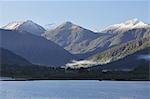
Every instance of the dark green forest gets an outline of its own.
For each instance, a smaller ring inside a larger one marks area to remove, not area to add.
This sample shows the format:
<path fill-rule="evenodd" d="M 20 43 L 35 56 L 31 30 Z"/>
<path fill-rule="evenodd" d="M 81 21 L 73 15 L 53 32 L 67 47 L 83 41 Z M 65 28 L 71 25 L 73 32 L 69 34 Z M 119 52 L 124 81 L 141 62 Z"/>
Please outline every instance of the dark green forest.
<path fill-rule="evenodd" d="M 55 67 L 38 66 L 36 65 L 9 65 L 5 64 L 1 65 L 0 74 L 3 77 L 9 77 L 14 78 L 20 80 L 56 80 L 69 80 L 74 79 L 74 80 L 78 79 L 85 80 L 150 80 L 149 74 L 150 75 L 149 71 L 150 66 L 145 64 L 148 64 L 146 63 L 136 68 L 132 71 L 110 71 L 104 72 L 100 67 L 99 69 L 87 68 L 74 69 L 68 68 L 67 69 L 58 67 L 57 68 Z"/>

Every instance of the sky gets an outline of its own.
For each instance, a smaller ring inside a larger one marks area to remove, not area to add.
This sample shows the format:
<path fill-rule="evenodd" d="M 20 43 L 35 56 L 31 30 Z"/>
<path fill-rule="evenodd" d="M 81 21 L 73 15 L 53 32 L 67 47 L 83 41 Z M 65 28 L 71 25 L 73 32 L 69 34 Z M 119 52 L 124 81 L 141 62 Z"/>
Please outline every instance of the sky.
<path fill-rule="evenodd" d="M 95 30 L 100 30 L 110 25 L 126 21 L 134 18 L 138 18 L 138 19 L 143 21 L 146 23 L 150 23 L 150 4 L 149 0 L 70 0 L 72 1 L 64 0 L 54 0 L 56 1 L 50 0 L 31 0 L 33 1 L 27 0 L 23 0 L 19 1 L 15 0 L 0 0 L 0 26 L 2 26 L 10 22 L 14 21 L 31 20 L 43 26 L 47 26 L 45 25 L 50 24 L 58 25 L 66 21 L 70 21 L 72 22 L 88 29 Z"/>

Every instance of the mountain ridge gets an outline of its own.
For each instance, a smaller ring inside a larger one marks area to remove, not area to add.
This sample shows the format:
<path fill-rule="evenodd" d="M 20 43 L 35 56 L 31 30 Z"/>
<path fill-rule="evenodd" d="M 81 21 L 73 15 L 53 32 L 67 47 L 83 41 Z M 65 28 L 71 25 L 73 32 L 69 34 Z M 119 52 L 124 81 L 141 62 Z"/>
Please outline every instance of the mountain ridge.
<path fill-rule="evenodd" d="M 47 31 L 43 36 L 49 40 L 53 41 L 67 50 L 68 50 L 73 53 L 78 53 L 80 49 L 81 50 L 84 50 L 80 48 L 76 48 L 76 46 L 86 46 L 86 42 L 87 43 L 91 40 L 96 38 L 99 34 L 95 33 L 90 30 L 84 28 L 80 26 L 74 24 L 70 22 L 65 22 L 54 29 Z"/>

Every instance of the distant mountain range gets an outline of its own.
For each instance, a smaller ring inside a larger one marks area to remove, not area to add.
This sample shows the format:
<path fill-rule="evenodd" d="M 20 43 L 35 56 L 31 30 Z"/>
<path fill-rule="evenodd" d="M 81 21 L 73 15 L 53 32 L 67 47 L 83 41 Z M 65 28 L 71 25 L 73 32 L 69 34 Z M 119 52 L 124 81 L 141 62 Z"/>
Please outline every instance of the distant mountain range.
<path fill-rule="evenodd" d="M 143 37 L 146 37 L 150 32 L 150 25 L 143 23 L 143 22 L 136 19 L 132 19 L 134 20 L 129 20 L 125 22 L 118 24 L 113 25 L 98 33 L 91 31 L 80 26 L 74 24 L 70 22 L 66 22 L 57 27 L 56 28 L 49 31 L 46 31 L 44 35 L 43 33 L 43 36 L 59 45 L 67 50 L 71 53 L 76 55 L 77 56 L 82 59 L 84 59 L 93 55 L 99 52 L 101 52 L 112 47 L 125 43 L 129 41 Z"/>
<path fill-rule="evenodd" d="M 89 62 L 87 61 L 92 61 L 97 63 L 100 64 L 112 63 L 129 56 L 130 55 L 134 54 L 138 51 L 140 51 L 146 49 L 150 46 L 149 44 L 150 40 L 149 41 L 150 33 L 150 25 L 138 20 L 139 19 L 132 19 L 122 23 L 116 24 L 109 26 L 105 29 L 99 32 L 95 32 L 70 22 L 65 22 L 57 27 L 49 30 L 44 29 L 43 27 L 30 20 L 14 22 L 12 22 L 7 25 L 6 25 L 0 29 L 0 47 L 10 51 L 11 52 L 17 55 L 34 64 L 52 66 L 64 66 L 69 63 L 73 60 L 80 60 L 83 61 L 78 63 L 83 63 L 84 65 L 88 65 L 84 67 L 88 67 Z M 93 62 L 90 66 L 94 66 Z M 85 61 L 88 64 L 84 64 Z"/>

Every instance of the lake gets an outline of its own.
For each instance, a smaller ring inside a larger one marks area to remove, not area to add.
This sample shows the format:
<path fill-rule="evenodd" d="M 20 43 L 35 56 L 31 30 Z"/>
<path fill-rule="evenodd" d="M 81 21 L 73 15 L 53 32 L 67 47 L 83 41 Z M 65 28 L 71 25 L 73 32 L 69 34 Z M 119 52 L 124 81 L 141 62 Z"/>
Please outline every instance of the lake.
<path fill-rule="evenodd" d="M 149 99 L 150 97 L 150 82 L 148 81 L 105 81 L 87 80 L 46 80 L 42 81 L 0 81 L 0 98 L 3 99 Z"/>

